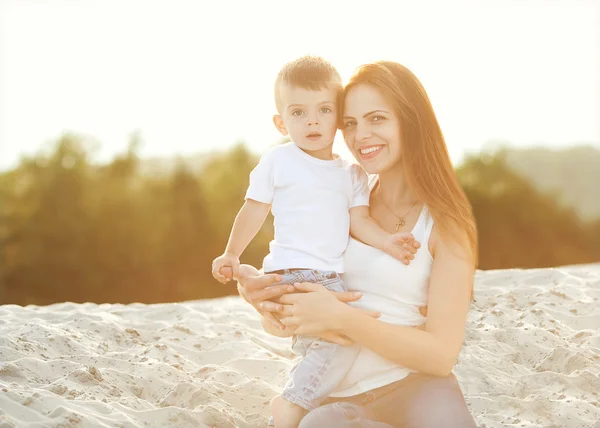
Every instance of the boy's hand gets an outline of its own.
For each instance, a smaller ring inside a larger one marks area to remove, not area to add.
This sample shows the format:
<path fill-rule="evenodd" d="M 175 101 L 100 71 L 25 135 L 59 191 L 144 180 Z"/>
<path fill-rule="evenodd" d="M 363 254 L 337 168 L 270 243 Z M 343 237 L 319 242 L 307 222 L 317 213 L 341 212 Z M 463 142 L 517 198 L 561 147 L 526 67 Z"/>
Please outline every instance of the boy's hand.
<path fill-rule="evenodd" d="M 233 279 L 238 280 L 239 268 L 240 264 L 239 259 L 236 255 L 229 253 L 225 253 L 218 257 L 213 261 L 212 266 L 212 273 L 214 278 L 218 281 L 224 284 Z"/>
<path fill-rule="evenodd" d="M 414 255 L 421 246 L 419 242 L 415 240 L 413 234 L 404 232 L 402 233 L 396 233 L 390 235 L 384 244 L 383 250 L 390 255 L 401 261 L 407 266 L 414 258 Z"/>

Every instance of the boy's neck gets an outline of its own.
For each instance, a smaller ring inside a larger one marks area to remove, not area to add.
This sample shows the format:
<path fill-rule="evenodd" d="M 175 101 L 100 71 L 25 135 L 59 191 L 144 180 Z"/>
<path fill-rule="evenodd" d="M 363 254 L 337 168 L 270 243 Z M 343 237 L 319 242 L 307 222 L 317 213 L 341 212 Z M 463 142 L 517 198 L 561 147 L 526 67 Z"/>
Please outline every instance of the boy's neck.
<path fill-rule="evenodd" d="M 317 159 L 324 160 L 333 160 L 337 157 L 333 155 L 332 147 L 333 143 L 320 150 L 311 151 L 302 149 L 300 146 L 296 146 L 306 153 L 313 157 Z"/>

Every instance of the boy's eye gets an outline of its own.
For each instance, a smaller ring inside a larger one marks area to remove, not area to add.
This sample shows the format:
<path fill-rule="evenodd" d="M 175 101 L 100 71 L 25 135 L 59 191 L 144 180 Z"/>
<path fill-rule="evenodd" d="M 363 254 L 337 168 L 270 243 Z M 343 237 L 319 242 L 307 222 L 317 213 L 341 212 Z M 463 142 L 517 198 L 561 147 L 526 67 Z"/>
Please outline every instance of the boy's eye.
<path fill-rule="evenodd" d="M 332 109 L 328 107 L 322 107 L 320 110 L 321 113 L 331 113 L 332 111 Z"/>
<path fill-rule="evenodd" d="M 304 113 L 303 110 L 298 109 L 293 111 L 292 112 L 292 116 L 300 116 Z"/>
<path fill-rule="evenodd" d="M 348 128 L 355 125 L 355 121 L 349 120 L 344 123 L 344 127 L 347 128 Z"/>

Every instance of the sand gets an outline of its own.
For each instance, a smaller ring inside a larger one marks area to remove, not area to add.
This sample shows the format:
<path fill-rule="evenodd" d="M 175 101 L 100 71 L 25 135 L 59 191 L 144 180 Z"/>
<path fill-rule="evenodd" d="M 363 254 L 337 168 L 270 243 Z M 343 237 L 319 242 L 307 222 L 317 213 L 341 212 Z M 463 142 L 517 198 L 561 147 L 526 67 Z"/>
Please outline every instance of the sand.
<path fill-rule="evenodd" d="M 268 403 L 284 384 L 294 356 L 289 349 L 289 340 L 272 337 L 263 332 L 252 308 L 235 296 L 221 299 L 157 305 L 82 304 L 64 303 L 44 307 L 0 305 L 0 427 L 265 427 L 269 416 Z M 600 264 L 549 269 L 484 271 L 476 274 L 476 299 L 469 316 L 465 344 L 455 371 L 479 427 L 600 427 Z"/>

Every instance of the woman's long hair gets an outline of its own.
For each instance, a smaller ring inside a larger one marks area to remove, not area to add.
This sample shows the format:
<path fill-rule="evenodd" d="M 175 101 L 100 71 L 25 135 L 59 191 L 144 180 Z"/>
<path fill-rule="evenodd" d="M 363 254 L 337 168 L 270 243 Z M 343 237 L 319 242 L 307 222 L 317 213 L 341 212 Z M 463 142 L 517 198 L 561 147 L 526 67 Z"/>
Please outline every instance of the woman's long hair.
<path fill-rule="evenodd" d="M 401 164 L 410 187 L 418 200 L 422 201 L 427 205 L 442 236 L 452 236 L 462 242 L 466 233 L 473 262 L 477 265 L 477 235 L 476 226 L 470 203 L 460 185 L 451 163 L 445 141 L 430 101 L 423 86 L 414 74 L 404 66 L 393 62 L 382 61 L 361 66 L 357 69 L 344 89 L 344 94 L 353 87 L 360 84 L 368 84 L 377 89 L 387 98 L 400 122 L 400 130 L 402 149 Z"/>

